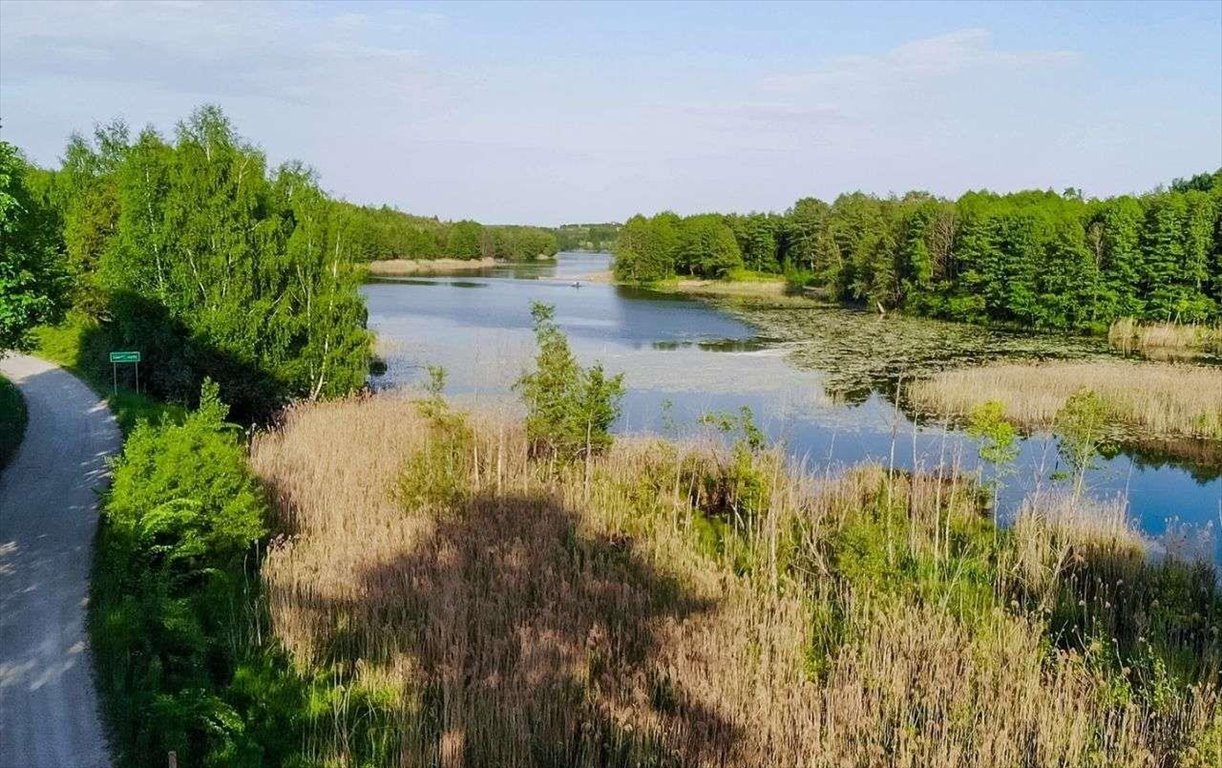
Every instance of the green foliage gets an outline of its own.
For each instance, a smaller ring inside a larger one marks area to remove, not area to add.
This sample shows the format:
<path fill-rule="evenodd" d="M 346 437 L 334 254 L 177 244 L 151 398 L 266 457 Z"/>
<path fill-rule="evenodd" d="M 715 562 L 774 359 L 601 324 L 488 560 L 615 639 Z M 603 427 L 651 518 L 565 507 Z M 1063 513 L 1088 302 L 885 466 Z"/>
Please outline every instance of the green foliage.
<path fill-rule="evenodd" d="M 603 451 L 611 445 L 610 427 L 619 414 L 619 404 L 624 392 L 622 373 L 608 378 L 600 363 L 585 369 L 576 360 L 563 333 L 554 321 L 554 307 L 533 301 L 531 309 L 538 351 L 535 370 L 523 376 L 516 384 L 527 405 L 527 434 L 535 453 L 557 457 L 563 461 L 586 458 Z"/>
<path fill-rule="evenodd" d="M 1056 416 L 1054 428 L 1057 435 L 1059 452 L 1073 470 L 1075 479 L 1075 491 L 1080 493 L 1085 473 L 1094 466 L 1098 453 L 1112 443 L 1112 421 L 1105 401 L 1094 391 L 1084 388 L 1068 398 Z"/>
<path fill-rule="evenodd" d="M 74 280 L 76 308 L 99 319 L 113 343 L 143 352 L 142 374 L 151 395 L 188 404 L 206 376 L 215 380 L 240 419 L 259 419 L 290 398 L 338 396 L 364 385 L 370 346 L 350 243 L 353 221 L 320 191 L 312 172 L 293 162 L 269 171 L 263 153 L 242 139 L 217 108 L 205 106 L 179 125 L 171 143 L 150 129 L 133 138 L 121 123 L 98 130 L 92 142 L 74 136 L 47 193 L 63 217 L 63 235 Z"/>
<path fill-rule="evenodd" d="M 492 257 L 505 260 L 520 261 L 553 256 L 558 248 L 557 235 L 545 228 L 505 225 L 491 226 L 468 220 L 452 222 L 412 215 L 387 206 L 359 206 L 341 201 L 334 201 L 335 215 L 343 221 L 347 248 L 356 262 L 398 259 L 421 260 L 444 258 L 473 259 Z"/>
<path fill-rule="evenodd" d="M 167 420 L 177 423 L 185 417 L 185 409 L 180 405 L 167 403 L 133 390 L 134 377 L 130 371 L 124 370 L 117 393 L 110 394 L 115 382 L 114 372 L 108 361 L 108 351 L 119 348 L 122 342 L 112 336 L 113 326 L 105 324 L 73 310 L 62 325 L 36 328 L 33 334 L 37 343 L 35 353 L 68 369 L 86 381 L 96 392 L 107 397 L 108 404 L 122 432 L 129 435 L 141 420 L 157 423 Z"/>
<path fill-rule="evenodd" d="M 585 251 L 604 252 L 609 251 L 614 247 L 621 225 L 617 223 L 599 223 L 595 224 L 570 224 L 562 225 L 555 230 L 558 251 Z"/>
<path fill-rule="evenodd" d="M 1215 322 L 1222 317 L 1222 175 L 1221 171 L 1175 182 L 1171 189 L 1101 200 L 1085 200 L 1078 190 L 1021 192 L 1005 195 L 973 191 L 952 202 L 920 192 L 882 198 L 860 193 L 841 195 L 830 205 L 812 198 L 802 199 L 782 215 L 766 214 L 632 217 L 620 231 L 615 248 L 616 278 L 630 282 L 655 282 L 679 274 L 726 278 L 732 275 L 738 260 L 751 270 L 788 275 L 793 287 L 815 286 L 838 300 L 962 321 L 1099 332 L 1119 317 L 1188 322 Z M 736 245 L 732 249 L 719 230 L 728 227 Z"/>
<path fill-rule="evenodd" d="M 28 416 L 24 400 L 20 392 L 12 382 L 0 375 L 0 471 L 4 468 L 15 454 L 22 441 L 26 427 Z"/>
<path fill-rule="evenodd" d="M 713 473 L 705 472 L 701 478 L 703 486 L 703 511 L 715 519 L 723 519 L 731 523 L 734 531 L 751 531 L 756 521 L 767 512 L 771 499 L 775 456 L 765 455 L 766 435 L 756 424 L 752 410 L 744 405 L 738 412 L 715 412 L 704 414 L 699 419 L 700 423 L 711 427 L 727 437 L 733 437 L 730 461 Z"/>
<path fill-rule="evenodd" d="M 999 467 L 1012 463 L 1018 457 L 1017 432 L 1013 424 L 1004 418 L 1004 405 L 997 401 L 987 401 L 975 407 L 970 414 L 967 429 L 967 434 L 980 442 L 979 454 L 982 460 Z"/>
<path fill-rule="evenodd" d="M 685 218 L 681 223 L 679 230 L 679 241 L 675 266 L 682 272 L 700 277 L 719 278 L 726 277 L 734 270 L 743 267 L 743 258 L 733 232 L 718 215 L 703 215 Z"/>
<path fill-rule="evenodd" d="M 29 349 L 33 343 L 30 331 L 37 325 L 55 321 L 63 311 L 68 284 L 63 262 L 63 241 L 56 212 L 47 199 L 29 182 L 30 169 L 13 145 L 0 140 L 0 354 L 9 349 Z"/>
<path fill-rule="evenodd" d="M 675 214 L 667 212 L 648 218 L 638 215 L 628 220 L 621 229 L 614 247 L 614 270 L 617 280 L 636 283 L 649 283 L 662 280 L 674 274 L 677 248 L 679 244 L 678 227 L 679 218 Z"/>
<path fill-rule="evenodd" d="M 265 535 L 265 499 L 248 465 L 236 428 L 225 423 L 228 408 L 219 400 L 217 386 L 205 380 L 198 410 L 188 414 L 182 424 L 142 422 L 130 435 L 114 468 L 113 484 L 106 497 L 96 557 L 91 619 L 99 680 L 120 754 L 128 765 L 159 765 L 168 750 L 177 750 L 183 765 L 258 765 L 269 759 L 268 748 L 279 741 L 281 748 L 295 748 L 299 744 L 260 731 L 247 712 L 252 692 L 230 689 L 238 669 L 270 662 L 256 654 L 250 633 L 256 618 L 257 582 L 249 571 L 253 545 Z"/>

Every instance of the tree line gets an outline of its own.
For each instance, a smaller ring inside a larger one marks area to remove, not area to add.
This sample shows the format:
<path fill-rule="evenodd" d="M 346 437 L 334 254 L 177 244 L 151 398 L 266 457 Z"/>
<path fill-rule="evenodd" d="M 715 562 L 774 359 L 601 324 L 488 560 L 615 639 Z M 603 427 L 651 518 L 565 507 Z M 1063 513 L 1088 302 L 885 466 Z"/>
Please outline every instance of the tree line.
<path fill-rule="evenodd" d="M 345 202 L 336 202 L 337 206 L 354 222 L 352 251 L 358 262 L 397 259 L 420 260 L 450 258 L 467 260 L 484 258 L 523 261 L 554 256 L 558 249 L 557 234 L 545 228 L 513 225 L 484 225 L 472 220 L 451 222 L 408 214 L 388 206 L 359 206 Z"/>
<path fill-rule="evenodd" d="M 564 224 L 555 229 L 559 250 L 564 251 L 586 251 L 603 252 L 611 250 L 615 243 L 620 227 L 619 223 L 591 223 L 587 224 Z"/>
<path fill-rule="evenodd" d="M 615 272 L 620 280 L 647 283 L 681 275 L 723 279 L 741 269 L 787 275 L 794 284 L 813 288 L 830 298 L 954 320 L 1059 329 L 1093 330 L 1121 317 L 1188 322 L 1217 322 L 1222 304 L 1222 172 L 1185 178 L 1147 194 L 1087 200 L 1079 191 L 970 192 L 953 201 L 919 191 L 885 198 L 858 192 L 839 196 L 833 203 L 804 197 L 782 214 L 773 213 L 634 216 L 625 223 L 615 244 Z"/>
<path fill-rule="evenodd" d="M 191 402 L 207 376 L 219 383 L 222 396 L 244 421 L 262 417 L 289 399 L 340 395 L 364 385 L 371 345 L 355 262 L 365 222 L 321 191 L 314 173 L 296 161 L 269 168 L 264 153 L 241 138 L 219 108 L 203 107 L 179 124 L 170 139 L 149 128 L 135 134 L 121 122 L 98 128 L 92 137 L 73 136 L 58 168 L 40 169 L 26 162 L 10 144 L 2 148 L 4 198 L 4 249 L 0 275 L 14 274 L 15 291 L 5 290 L 0 315 L 22 313 L 22 322 L 6 323 L 5 348 L 30 346 L 29 325 L 54 321 L 70 308 L 83 324 L 104 337 L 98 347 L 136 349 L 143 353 L 142 380 L 151 395 L 170 401 Z"/>

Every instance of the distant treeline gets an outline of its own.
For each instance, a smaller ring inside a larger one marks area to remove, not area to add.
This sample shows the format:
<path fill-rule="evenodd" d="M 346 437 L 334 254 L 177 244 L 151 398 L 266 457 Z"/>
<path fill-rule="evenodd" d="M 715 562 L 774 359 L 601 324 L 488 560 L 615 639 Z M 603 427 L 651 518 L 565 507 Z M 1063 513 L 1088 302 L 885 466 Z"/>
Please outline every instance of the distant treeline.
<path fill-rule="evenodd" d="M 620 227 L 619 223 L 594 223 L 590 224 L 569 224 L 561 225 L 555 231 L 560 251 L 610 251 L 614 246 Z"/>
<path fill-rule="evenodd" d="M 784 213 L 713 214 L 685 217 L 666 212 L 647 218 L 638 214 L 624 223 L 615 246 L 617 278 L 645 283 L 679 275 L 721 278 L 743 269 L 788 275 L 796 284 L 816 287 L 832 298 L 957 320 L 1064 329 L 1097 329 L 1120 317 L 1197 322 L 1218 322 L 1222 303 L 1222 172 L 1173 181 L 1172 187 L 1137 196 L 1085 200 L 1079 191 L 972 192 L 952 201 L 921 192 L 883 198 L 858 192 L 840 196 L 831 204 L 805 197 Z"/>
<path fill-rule="evenodd" d="M 545 228 L 510 225 L 485 225 L 469 220 L 451 222 L 408 214 L 387 206 L 378 207 L 362 206 L 337 201 L 338 206 L 352 223 L 352 239 L 349 246 L 358 262 L 396 259 L 421 260 L 444 258 L 465 259 L 494 258 L 518 261 L 553 257 L 559 248 L 556 234 Z"/>

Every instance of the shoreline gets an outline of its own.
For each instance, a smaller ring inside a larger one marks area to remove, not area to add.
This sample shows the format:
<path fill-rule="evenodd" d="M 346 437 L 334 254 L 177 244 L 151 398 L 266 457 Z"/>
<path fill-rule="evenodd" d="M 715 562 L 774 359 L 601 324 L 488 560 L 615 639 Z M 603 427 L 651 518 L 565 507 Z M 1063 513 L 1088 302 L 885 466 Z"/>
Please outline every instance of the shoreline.
<path fill-rule="evenodd" d="M 729 281 L 712 279 L 674 278 L 647 284 L 639 284 L 616 280 L 611 270 L 603 270 L 577 276 L 575 279 L 594 284 L 607 284 L 619 287 L 634 287 L 659 293 L 676 294 L 715 298 L 724 297 L 774 299 L 781 298 L 808 299 L 808 297 L 787 293 L 787 285 L 783 279 Z"/>
<path fill-rule="evenodd" d="M 446 258 L 444 259 L 416 260 L 401 259 L 373 261 L 366 264 L 369 275 L 377 277 L 391 277 L 473 271 L 478 271 L 494 267 L 505 262 L 492 258 L 484 258 L 473 260 Z"/>

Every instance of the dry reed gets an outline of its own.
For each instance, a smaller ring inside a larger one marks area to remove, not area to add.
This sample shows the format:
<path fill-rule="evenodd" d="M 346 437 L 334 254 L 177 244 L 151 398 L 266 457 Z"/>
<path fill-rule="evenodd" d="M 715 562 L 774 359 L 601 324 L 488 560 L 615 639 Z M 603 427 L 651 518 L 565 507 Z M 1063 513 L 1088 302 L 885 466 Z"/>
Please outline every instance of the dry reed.
<path fill-rule="evenodd" d="M 917 409 L 941 415 L 964 416 L 982 402 L 997 401 L 1004 405 L 1006 417 L 1028 429 L 1045 429 L 1052 426 L 1059 411 L 1069 397 L 1081 389 L 1091 389 L 1102 397 L 1115 420 L 1132 431 L 1136 437 L 1222 439 L 1222 368 L 1168 363 L 1137 363 L 1121 361 L 1082 362 L 1002 363 L 973 368 L 946 371 L 914 383 L 907 392 Z"/>
<path fill-rule="evenodd" d="M 1123 318 L 1113 322 L 1109 328 L 1108 337 L 1110 344 L 1126 354 L 1140 352 L 1158 358 L 1191 357 L 1201 353 L 1217 355 L 1222 354 L 1222 326 L 1214 325 L 1186 324 L 1168 322 L 1140 323 L 1132 318 Z"/>
<path fill-rule="evenodd" d="M 902 476 L 873 465 L 835 477 L 796 472 L 775 452 L 756 455 L 752 470 L 763 487 L 742 482 L 732 456 L 716 447 L 624 438 L 589 467 L 551 468 L 530 462 L 520 423 L 492 416 L 428 416 L 406 398 L 379 397 L 293 407 L 279 431 L 256 438 L 253 464 L 272 489 L 288 536 L 270 550 L 262 571 L 274 630 L 300 669 L 333 669 L 349 688 L 381 691 L 397 737 L 381 764 L 407 766 L 1019 766 L 1210 764 L 1222 735 L 1214 682 L 1177 697 L 1158 713 L 1109 700 L 1113 684 L 1081 651 L 1049 651 L 1039 612 L 1008 609 L 1003 600 L 968 620 L 946 601 L 869 591 L 839 577 L 851 552 L 832 545 L 872 507 L 895 511 L 880 551 L 933 565 L 952 586 L 964 526 L 981 525 L 975 490 L 950 473 Z M 1028 573 L 1044 573 L 1062 545 L 1047 530 L 1087 530 L 1128 542 L 1115 520 L 1081 527 L 1066 514 L 1044 510 L 1016 529 Z M 312 753 L 336 765 L 355 765 L 354 723 L 367 715 L 338 708 L 329 731 L 319 734 Z M 831 637 L 821 616 L 837 612 L 835 650 L 816 663 L 811 650 Z M 995 594 L 1009 594 L 1008 577 L 998 577 Z"/>

